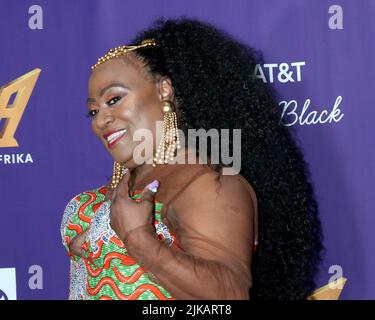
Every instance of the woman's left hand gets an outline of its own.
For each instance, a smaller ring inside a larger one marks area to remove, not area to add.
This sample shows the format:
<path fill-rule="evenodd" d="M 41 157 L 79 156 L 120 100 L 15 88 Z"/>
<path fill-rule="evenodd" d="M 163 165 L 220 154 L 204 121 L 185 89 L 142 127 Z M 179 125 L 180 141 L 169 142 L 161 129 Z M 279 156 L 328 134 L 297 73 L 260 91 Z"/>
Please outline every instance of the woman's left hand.
<path fill-rule="evenodd" d="M 110 226 L 124 242 L 129 232 L 141 226 L 150 225 L 151 230 L 153 214 L 152 216 L 154 205 L 154 198 L 158 188 L 159 183 L 156 179 L 142 190 L 141 202 L 138 203 L 129 196 L 129 187 L 128 183 L 130 178 L 130 170 L 127 170 L 127 172 L 123 177 L 114 191 L 112 195 L 112 201 L 110 217 Z"/>

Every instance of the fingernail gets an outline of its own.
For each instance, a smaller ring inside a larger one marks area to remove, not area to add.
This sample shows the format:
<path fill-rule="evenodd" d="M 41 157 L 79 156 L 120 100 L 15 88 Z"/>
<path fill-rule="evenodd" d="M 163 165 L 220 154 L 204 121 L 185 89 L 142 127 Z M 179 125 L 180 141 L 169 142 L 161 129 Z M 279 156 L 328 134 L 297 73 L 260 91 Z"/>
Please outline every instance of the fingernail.
<path fill-rule="evenodd" d="M 148 189 L 155 193 L 157 192 L 159 185 L 159 181 L 157 180 L 152 181 L 149 185 L 148 183 L 147 187 Z"/>

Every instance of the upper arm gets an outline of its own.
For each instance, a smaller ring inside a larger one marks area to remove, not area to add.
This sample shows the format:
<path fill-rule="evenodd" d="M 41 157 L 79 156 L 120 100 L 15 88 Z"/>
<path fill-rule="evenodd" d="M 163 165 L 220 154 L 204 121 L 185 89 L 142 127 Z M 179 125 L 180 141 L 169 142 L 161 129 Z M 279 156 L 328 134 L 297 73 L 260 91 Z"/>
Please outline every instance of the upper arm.
<path fill-rule="evenodd" d="M 197 257 L 208 260 L 214 260 L 230 267 L 236 274 L 241 273 L 247 276 L 250 268 L 252 246 L 254 239 L 254 219 L 256 209 L 252 198 L 248 190 L 238 175 L 232 176 L 221 176 L 218 181 L 215 174 L 206 174 L 193 181 L 174 205 L 178 219 L 179 242 L 185 251 Z"/>

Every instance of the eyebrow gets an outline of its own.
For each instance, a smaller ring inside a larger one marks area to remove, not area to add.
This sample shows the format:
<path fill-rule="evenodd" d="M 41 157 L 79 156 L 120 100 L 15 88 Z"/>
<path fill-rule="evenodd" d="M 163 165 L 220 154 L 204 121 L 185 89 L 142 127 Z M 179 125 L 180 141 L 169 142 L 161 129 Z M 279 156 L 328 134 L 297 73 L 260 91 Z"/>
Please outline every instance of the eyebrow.
<path fill-rule="evenodd" d="M 101 89 L 99 93 L 99 96 L 102 97 L 106 91 L 113 87 L 120 87 L 124 89 L 130 89 L 122 84 L 118 83 L 113 83 Z M 94 100 L 96 99 L 91 98 L 87 98 L 86 103 L 88 104 L 96 101 Z"/>

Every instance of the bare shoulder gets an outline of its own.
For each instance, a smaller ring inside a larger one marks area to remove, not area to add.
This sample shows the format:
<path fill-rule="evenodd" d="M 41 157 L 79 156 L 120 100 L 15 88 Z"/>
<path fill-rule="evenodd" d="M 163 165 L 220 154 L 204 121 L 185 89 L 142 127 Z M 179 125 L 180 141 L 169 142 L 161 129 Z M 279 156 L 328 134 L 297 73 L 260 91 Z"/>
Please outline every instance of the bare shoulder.
<path fill-rule="evenodd" d="M 176 202 L 174 207 L 182 209 L 189 203 L 189 207 L 198 206 L 202 208 L 207 207 L 207 208 L 219 207 L 223 208 L 236 207 L 246 208 L 248 211 L 255 208 L 256 204 L 255 192 L 249 182 L 241 175 L 233 171 L 229 175 L 227 170 L 225 174 L 220 175 L 214 171 L 208 171 L 196 179 L 187 187 Z"/>
<path fill-rule="evenodd" d="M 215 248 L 226 248 L 225 253 L 233 249 L 229 248 L 237 248 L 235 252 L 242 252 L 244 257 L 248 260 L 249 248 L 249 244 L 253 243 L 256 209 L 245 179 L 238 174 L 229 175 L 219 174 L 213 171 L 201 175 L 191 183 L 189 185 L 174 204 L 176 218 L 174 222 L 179 229 L 180 241 L 184 248 L 188 248 L 192 252 L 197 252 L 196 246 L 200 243 L 196 242 L 192 243 L 192 239 L 198 239 L 215 244 Z M 215 254 L 211 252 L 213 257 Z"/>

